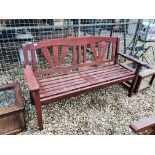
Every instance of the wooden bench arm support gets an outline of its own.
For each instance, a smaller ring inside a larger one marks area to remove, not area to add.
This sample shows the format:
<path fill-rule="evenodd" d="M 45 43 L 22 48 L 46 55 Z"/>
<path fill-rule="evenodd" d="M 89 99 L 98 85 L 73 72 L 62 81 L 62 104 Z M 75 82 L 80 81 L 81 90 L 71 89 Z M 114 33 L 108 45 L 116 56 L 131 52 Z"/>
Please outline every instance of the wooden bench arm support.
<path fill-rule="evenodd" d="M 34 91 L 39 90 L 39 86 L 35 76 L 34 75 L 34 74 L 30 66 L 28 65 L 27 64 L 24 70 L 24 73 L 26 81 L 27 81 L 28 87 L 30 91 Z"/>
<path fill-rule="evenodd" d="M 123 57 L 127 58 L 127 59 L 132 61 L 143 66 L 148 66 L 148 64 L 142 61 L 135 58 L 134 57 L 127 54 L 126 54 L 119 52 L 117 54 L 122 56 Z"/>
<path fill-rule="evenodd" d="M 153 116 L 139 121 L 137 121 L 129 125 L 130 128 L 136 133 L 143 132 L 144 131 L 155 127 L 155 116 Z"/>

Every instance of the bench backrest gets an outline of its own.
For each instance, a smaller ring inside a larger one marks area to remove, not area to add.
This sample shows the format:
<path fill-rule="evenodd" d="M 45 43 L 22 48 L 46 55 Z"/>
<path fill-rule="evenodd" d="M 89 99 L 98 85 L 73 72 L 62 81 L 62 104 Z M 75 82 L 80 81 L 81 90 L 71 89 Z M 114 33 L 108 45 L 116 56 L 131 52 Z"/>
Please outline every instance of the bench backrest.
<path fill-rule="evenodd" d="M 116 52 L 118 52 L 120 39 L 116 37 L 105 37 L 92 36 L 88 37 L 73 37 L 57 39 L 50 40 L 46 41 L 42 41 L 30 44 L 24 44 L 23 47 L 25 64 L 27 65 L 31 65 L 34 69 L 34 73 L 35 75 L 48 74 L 54 72 L 59 72 L 67 70 L 72 70 L 81 67 L 85 66 L 103 64 L 113 62 L 117 60 Z M 36 69 L 38 65 L 41 60 L 41 57 L 44 57 L 44 63 L 47 62 L 50 67 L 47 68 L 49 69 Z M 28 51 L 31 51 L 32 62 L 29 61 L 28 56 Z M 40 52 L 40 56 L 38 61 L 37 62 L 36 56 L 36 52 L 38 56 Z M 66 63 L 68 58 L 70 58 L 69 64 Z"/>

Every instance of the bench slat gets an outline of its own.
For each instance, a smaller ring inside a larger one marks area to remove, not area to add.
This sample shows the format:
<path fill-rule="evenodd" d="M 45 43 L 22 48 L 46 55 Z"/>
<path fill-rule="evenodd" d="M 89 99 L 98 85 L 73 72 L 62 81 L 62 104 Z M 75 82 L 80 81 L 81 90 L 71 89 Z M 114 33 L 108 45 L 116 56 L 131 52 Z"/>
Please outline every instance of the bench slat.
<path fill-rule="evenodd" d="M 86 49 L 87 49 L 86 45 L 84 45 L 83 58 L 83 63 L 86 63 Z"/>
<path fill-rule="evenodd" d="M 32 61 L 32 65 L 35 66 L 37 65 L 36 57 L 35 52 L 35 50 L 32 50 L 31 53 Z"/>
<path fill-rule="evenodd" d="M 104 46 L 103 47 L 103 60 L 106 56 L 108 51 L 108 48 L 110 44 L 110 42 L 105 42 Z"/>
<path fill-rule="evenodd" d="M 77 90 L 78 89 L 70 91 L 60 94 L 57 94 L 49 97 L 43 98 L 41 98 L 42 105 L 43 104 L 47 104 L 52 101 L 56 101 L 62 99 L 70 97 L 81 94 L 82 93 L 89 91 L 91 91 L 101 88 L 105 88 L 114 84 L 123 83 L 121 82 L 125 80 L 129 80 L 133 79 L 133 75 L 130 76 L 122 77 L 118 79 L 116 79 L 112 81 L 103 82 L 103 83 L 101 82 L 97 84 L 88 86 L 88 87 L 81 88 Z"/>
<path fill-rule="evenodd" d="M 44 87 L 41 87 L 40 90 L 40 94 L 44 94 L 45 92 L 49 92 L 59 90 L 60 88 L 60 90 L 67 87 L 70 87 L 78 85 L 78 86 L 85 83 L 93 83 L 93 79 L 94 80 L 98 81 L 99 79 L 106 78 L 109 80 L 109 75 L 104 76 L 100 75 L 101 76 L 97 76 L 97 78 L 89 76 L 82 78 L 78 79 L 75 81 L 72 80 L 72 82 L 69 81 L 65 82 L 67 81 L 53 85 L 51 84 L 49 88 L 48 85 Z M 130 75 L 131 73 L 130 74 L 125 72 L 123 73 L 126 75 Z M 118 72 L 114 72 L 117 73 L 119 76 Z M 111 74 L 110 72 L 109 74 Z"/>
<path fill-rule="evenodd" d="M 38 43 L 27 44 L 27 48 L 31 50 L 33 49 L 37 49 L 47 46 L 45 47 L 50 46 L 57 46 L 61 45 L 68 46 L 75 46 L 91 44 L 91 43 L 104 41 L 107 42 L 115 42 L 117 41 L 117 37 L 109 37 L 93 36 L 89 36 L 87 37 L 74 37 L 62 38 L 56 39 L 37 42 Z"/>
<path fill-rule="evenodd" d="M 81 46 L 78 46 L 78 62 L 80 65 L 82 61 L 81 57 L 82 59 L 81 54 Z"/>
<path fill-rule="evenodd" d="M 54 53 L 53 51 L 54 56 L 54 60 L 55 66 L 58 66 L 59 65 L 58 52 L 58 46 L 53 46 L 53 49 Z"/>
<path fill-rule="evenodd" d="M 114 75 L 120 72 L 123 72 L 124 70 L 124 73 L 131 73 L 131 72 L 124 69 L 122 69 L 118 68 L 118 69 L 109 70 L 108 72 L 104 71 L 99 71 L 95 72 L 95 71 L 91 73 L 80 73 L 77 75 L 65 78 L 62 77 L 61 79 L 52 80 L 52 77 L 50 81 L 47 81 L 43 83 L 40 83 L 40 87 L 48 88 L 53 87 L 55 86 L 53 85 L 60 85 L 65 84 L 69 82 L 70 83 L 75 81 L 79 81 L 85 78 L 92 76 L 102 77 L 102 78 L 111 76 L 113 73 Z M 50 85 L 52 86 L 49 86 Z"/>
<path fill-rule="evenodd" d="M 115 58 L 116 45 L 113 41 L 112 46 L 112 53 L 111 58 Z"/>
<path fill-rule="evenodd" d="M 67 74 L 62 74 L 54 76 L 47 77 L 40 79 L 38 79 L 38 82 L 43 82 L 51 80 L 61 79 L 63 75 L 63 78 L 70 76 L 70 77 L 75 75 L 79 75 L 78 74 L 79 71 L 75 71 L 77 72 L 71 72 Z M 89 67 L 89 69 L 83 70 L 79 72 L 86 72 L 87 73 L 98 70 L 105 70 L 111 68 L 115 68 L 119 66 L 122 67 L 120 65 L 116 64 L 107 64 L 109 65 L 101 66 L 96 66 L 98 67 L 94 66 Z"/>
<path fill-rule="evenodd" d="M 103 59 L 102 56 L 103 55 L 102 48 L 102 42 L 98 42 L 98 59 Z"/>
<path fill-rule="evenodd" d="M 47 93 L 44 94 L 40 94 L 41 99 L 43 97 L 45 97 L 53 95 L 60 93 L 65 93 L 63 92 L 71 91 L 77 89 L 78 89 L 92 85 L 99 83 L 103 83 L 107 81 L 112 81 L 119 78 L 128 76 L 132 76 L 134 77 L 133 73 L 131 72 L 132 73 L 127 72 L 129 73 L 120 72 L 116 72 L 118 73 L 111 74 L 111 76 L 107 77 L 95 77 L 92 79 L 87 79 L 87 82 L 80 84 L 77 86 L 72 86 L 68 87 L 70 86 L 63 88 L 65 89 L 58 90 L 60 91 L 54 91 L 56 90 L 51 91 L 48 89 Z M 90 78 L 92 78 L 91 75 Z"/>
<path fill-rule="evenodd" d="M 42 50 L 42 52 L 44 56 L 48 62 L 51 66 L 55 66 L 54 65 L 52 58 L 48 49 L 46 48 L 48 47 L 43 47 Z"/>
<path fill-rule="evenodd" d="M 45 80 L 38 80 L 38 83 L 41 83 L 41 85 L 45 85 L 49 84 L 50 81 L 52 84 L 52 81 L 56 82 L 57 81 L 58 83 L 58 79 L 59 80 L 63 81 L 62 80 L 64 81 L 69 79 L 67 78 L 72 79 L 76 78 L 77 75 L 77 78 L 80 78 L 79 74 L 86 74 L 93 73 L 95 74 L 99 72 L 100 73 L 104 72 L 106 74 L 107 71 L 112 71 L 110 70 L 114 71 L 112 70 L 122 69 L 119 65 L 119 67 L 114 66 L 114 67 L 101 68 L 97 67 L 96 69 L 91 70 L 87 69 L 89 70 L 82 72 L 74 72 L 74 74 L 69 73 L 71 74 L 69 74 L 56 77 L 56 76 L 49 78 Z M 131 72 L 130 70 L 129 72 Z"/>
<path fill-rule="evenodd" d="M 112 69 L 114 70 L 110 70 L 109 72 L 99 71 L 101 72 L 97 71 L 99 72 L 86 73 L 82 74 L 84 73 L 79 73 L 79 74 L 74 76 L 65 78 L 62 75 L 62 78 L 57 80 L 52 81 L 54 80 L 43 82 L 45 83 L 39 83 L 40 87 L 48 88 L 60 85 L 62 85 L 63 82 L 67 83 L 71 83 L 72 80 L 72 82 L 84 80 L 85 78 L 94 77 L 92 76 L 97 77 L 102 77 L 102 78 L 111 76 L 111 74 L 118 74 L 119 72 L 130 73 L 132 73 L 124 69 L 123 70 L 121 69 Z"/>
<path fill-rule="evenodd" d="M 34 70 L 34 75 L 37 76 L 45 74 L 49 74 L 54 72 L 58 72 L 65 73 L 63 72 L 67 71 L 81 67 L 87 67 L 85 66 L 89 67 L 87 66 L 98 65 L 105 65 L 103 64 L 114 62 L 115 59 L 111 59 L 109 60 L 102 60 L 98 62 L 94 61 L 93 61 L 89 63 L 77 64 L 73 66 L 61 66 L 55 67 L 48 69 L 41 70 L 35 71 Z"/>
<path fill-rule="evenodd" d="M 76 46 L 73 46 L 72 61 L 72 64 L 75 65 L 76 63 Z"/>

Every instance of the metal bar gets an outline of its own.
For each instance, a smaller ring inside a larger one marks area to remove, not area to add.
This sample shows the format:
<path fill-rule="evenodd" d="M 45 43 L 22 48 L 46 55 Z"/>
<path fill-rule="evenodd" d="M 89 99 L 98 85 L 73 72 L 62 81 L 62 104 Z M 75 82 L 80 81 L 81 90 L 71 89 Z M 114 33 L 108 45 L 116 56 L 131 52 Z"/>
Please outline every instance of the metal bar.
<path fill-rule="evenodd" d="M 130 48 L 130 44 L 131 46 L 132 44 L 131 49 L 130 55 L 134 54 L 133 53 L 133 49 L 136 45 L 138 40 L 137 38 L 140 26 L 142 22 L 142 20 L 140 19 L 138 19 L 136 30 L 134 36 L 133 40 L 131 41 L 127 48 L 128 49 Z"/>
<path fill-rule="evenodd" d="M 126 53 L 126 25 L 124 23 L 123 27 L 124 31 L 123 35 L 124 33 L 124 53 Z"/>
<path fill-rule="evenodd" d="M 144 41 L 142 46 L 145 46 L 146 40 L 148 35 L 149 29 L 151 22 L 151 18 L 149 21 L 149 24 L 146 31 Z"/>
<path fill-rule="evenodd" d="M 78 19 L 78 38 L 80 35 L 80 25 L 81 21 L 82 20 Z"/>
<path fill-rule="evenodd" d="M 76 24 L 72 25 L 55 25 L 41 26 L 28 26 L 20 27 L 22 26 L 18 27 L 0 27 L 0 30 L 12 30 L 12 29 L 16 30 L 31 29 L 38 29 L 42 28 L 42 29 L 57 28 L 61 28 L 74 27 L 78 27 L 79 25 L 79 24 Z M 94 24 L 81 24 L 80 23 L 80 27 L 83 27 L 88 26 L 88 27 L 96 25 L 97 26 L 108 26 L 115 25 L 115 23 L 98 23 Z M 125 22 L 125 23 L 123 22 L 118 24 L 122 25 L 127 24 L 125 25 L 130 24 L 137 24 L 137 22 Z"/>
<path fill-rule="evenodd" d="M 113 26 L 115 25 L 111 25 L 110 32 L 110 38 L 112 36 L 113 32 Z M 108 50 L 107 58 L 109 58 L 110 52 L 110 47 L 109 45 Z M 112 23 L 114 23 L 114 19 L 113 18 Z"/>

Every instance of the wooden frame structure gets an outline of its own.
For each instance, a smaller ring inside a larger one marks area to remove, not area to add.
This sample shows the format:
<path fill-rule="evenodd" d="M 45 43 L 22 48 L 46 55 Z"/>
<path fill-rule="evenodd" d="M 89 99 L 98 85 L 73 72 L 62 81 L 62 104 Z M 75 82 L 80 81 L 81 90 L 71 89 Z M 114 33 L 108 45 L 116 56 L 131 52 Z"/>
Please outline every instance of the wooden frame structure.
<path fill-rule="evenodd" d="M 1 134 L 5 134 L 9 135 L 12 134 L 16 134 L 25 130 L 26 126 L 25 127 L 24 110 L 24 105 L 21 92 L 20 86 L 18 82 L 14 83 L 0 85 L 0 89 L 1 91 L 9 89 L 14 89 L 15 95 L 15 105 L 12 105 L 6 108 L 2 109 L 0 109 L 0 136 Z"/>
<path fill-rule="evenodd" d="M 139 91 L 143 90 L 152 86 L 155 76 L 155 68 L 151 67 L 150 65 L 146 65 L 145 67 L 146 69 L 147 70 L 143 71 L 143 67 L 141 70 L 139 74 L 139 75 L 136 86 L 135 87 L 134 93 L 138 93 Z M 123 66 L 128 69 L 134 72 L 135 70 L 135 69 L 131 67 L 132 62 L 126 62 L 121 64 L 123 65 Z M 125 87 L 130 88 L 130 87 L 132 83 L 132 81 L 127 81 L 129 82 L 124 82 L 123 84 Z M 149 81 L 145 81 L 145 78 L 148 78 L 146 77 L 150 77 L 150 80 Z"/>
<path fill-rule="evenodd" d="M 155 135 L 155 116 L 150 116 L 150 117 L 137 121 L 134 122 L 129 125 L 129 126 L 134 132 L 138 134 L 142 134 Z"/>
<path fill-rule="evenodd" d="M 39 129 L 43 129 L 42 114 L 41 106 L 62 99 L 80 94 L 85 92 L 92 91 L 96 89 L 103 88 L 130 80 L 132 80 L 132 85 L 129 91 L 129 96 L 132 96 L 138 77 L 140 70 L 142 65 L 146 65 L 146 64 L 126 54 L 119 53 L 119 49 L 120 39 L 116 37 L 100 37 L 93 36 L 89 37 L 75 37 L 56 39 L 47 41 L 43 41 L 31 44 L 24 44 L 23 47 L 25 63 L 25 67 L 24 71 L 26 80 L 31 94 L 32 101 L 35 105 L 37 117 L 38 119 Z M 118 63 L 118 57 L 119 55 L 137 63 L 137 68 L 135 72 L 133 72 L 125 68 Z M 37 69 L 38 64 L 37 63 L 35 55 L 35 51 L 38 52 L 40 51 L 49 65 L 51 67 L 47 69 Z M 70 50 L 71 52 L 71 62 L 68 66 L 64 64 L 65 59 Z M 41 78 L 44 75 L 54 74 L 52 73 L 62 73 L 56 76 L 48 76 Z M 31 51 L 32 63 L 28 60 L 28 51 Z M 88 60 L 88 54 L 91 54 L 93 56 L 93 60 Z M 111 54 L 107 58 L 108 49 L 111 49 Z M 49 47 L 52 47 L 52 53 L 50 52 Z M 88 69 L 81 69 L 85 67 Z"/>

